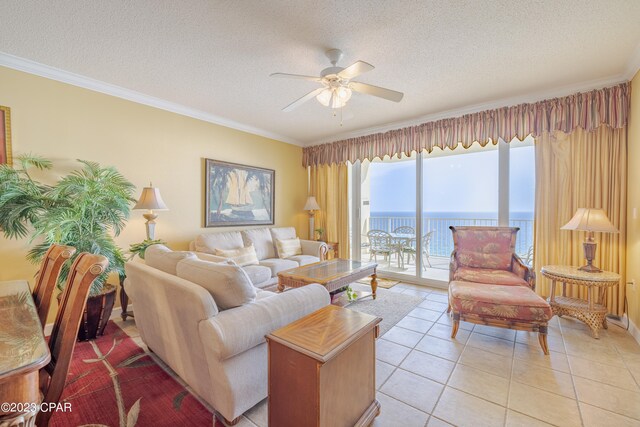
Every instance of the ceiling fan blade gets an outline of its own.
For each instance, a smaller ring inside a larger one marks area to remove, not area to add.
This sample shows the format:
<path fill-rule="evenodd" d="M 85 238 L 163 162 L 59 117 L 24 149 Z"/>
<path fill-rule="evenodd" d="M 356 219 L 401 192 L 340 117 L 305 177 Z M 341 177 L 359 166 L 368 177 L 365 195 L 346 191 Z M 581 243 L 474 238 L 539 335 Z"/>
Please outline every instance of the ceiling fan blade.
<path fill-rule="evenodd" d="M 283 78 L 287 78 L 300 79 L 312 81 L 320 82 L 323 80 L 319 77 L 317 77 L 302 75 L 293 74 L 281 73 L 273 73 L 269 75 L 271 76 L 269 77 Z"/>
<path fill-rule="evenodd" d="M 368 84 L 357 82 L 350 82 L 349 85 L 355 91 L 374 96 L 382 98 L 395 102 L 400 102 L 404 95 L 402 92 L 400 92 L 380 87 Z"/>
<path fill-rule="evenodd" d="M 363 61 L 358 61 L 344 69 L 337 74 L 340 78 L 344 79 L 349 80 L 358 76 L 366 72 L 373 70 L 375 67 L 372 65 Z"/>
<path fill-rule="evenodd" d="M 321 87 L 307 94 L 293 102 L 284 108 L 283 107 L 282 111 L 287 112 L 289 112 L 296 108 L 300 105 L 315 97 L 316 96 L 326 88 L 322 87 Z"/>

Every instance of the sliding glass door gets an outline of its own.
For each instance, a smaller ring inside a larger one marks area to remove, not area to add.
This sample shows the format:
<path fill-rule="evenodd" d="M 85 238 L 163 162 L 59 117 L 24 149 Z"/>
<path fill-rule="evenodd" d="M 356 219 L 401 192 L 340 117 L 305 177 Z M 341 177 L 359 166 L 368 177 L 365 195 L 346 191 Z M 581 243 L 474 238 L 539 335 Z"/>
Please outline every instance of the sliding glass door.
<path fill-rule="evenodd" d="M 381 272 L 415 276 L 415 263 L 411 263 L 411 254 L 415 250 L 416 220 L 416 156 L 382 160 L 364 161 L 361 165 L 361 259 L 377 261 Z"/>
<path fill-rule="evenodd" d="M 452 233 L 449 226 L 476 225 L 485 226 L 498 224 L 498 150 L 496 146 L 489 145 L 483 148 L 476 144 L 467 150 L 459 146 L 456 150 L 434 150 L 431 154 L 423 156 L 422 202 L 423 240 L 423 254 L 422 277 L 433 280 L 448 281 L 449 260 L 453 247 Z"/>
<path fill-rule="evenodd" d="M 356 259 L 377 261 L 380 276 L 419 283 L 441 285 L 448 282 L 449 259 L 453 246 L 450 226 L 476 225 L 481 226 L 516 226 L 521 229 L 517 243 L 517 252 L 525 259 L 532 256 L 533 232 L 533 210 L 535 182 L 535 167 L 533 139 L 529 137 L 523 141 L 515 140 L 508 144 L 503 141 L 496 145 L 490 144 L 484 147 L 475 144 L 467 149 L 444 150 L 436 149 L 429 153 L 424 152 L 407 157 L 378 159 L 372 161 L 356 162 L 351 168 L 351 221 L 352 257 Z"/>

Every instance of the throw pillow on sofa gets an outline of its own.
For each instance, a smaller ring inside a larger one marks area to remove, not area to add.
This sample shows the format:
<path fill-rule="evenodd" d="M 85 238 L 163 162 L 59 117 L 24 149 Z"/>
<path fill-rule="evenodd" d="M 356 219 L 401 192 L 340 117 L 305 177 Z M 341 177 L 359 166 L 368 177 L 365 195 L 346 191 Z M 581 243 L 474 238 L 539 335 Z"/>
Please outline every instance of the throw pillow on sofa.
<path fill-rule="evenodd" d="M 274 242 L 277 242 L 277 240 L 283 240 L 292 239 L 297 237 L 296 230 L 294 227 L 272 227 L 270 230 Z M 276 256 L 279 257 L 279 255 L 277 252 L 277 244 L 276 246 Z"/>
<path fill-rule="evenodd" d="M 214 254 L 221 257 L 230 258 L 240 266 L 254 265 L 258 265 L 259 261 L 255 249 L 254 245 L 250 245 L 246 247 L 235 249 L 230 249 L 226 250 L 222 249 L 215 249 Z"/>
<path fill-rule="evenodd" d="M 291 239 L 277 239 L 276 242 L 277 251 L 279 258 L 284 259 L 294 256 L 302 254 L 302 250 L 300 240 L 298 237 Z"/>
<path fill-rule="evenodd" d="M 148 247 L 145 251 L 145 264 L 169 274 L 176 275 L 176 267 L 179 262 L 185 259 L 198 259 L 194 253 L 186 251 L 174 251 L 163 245 L 157 244 Z"/>
<path fill-rule="evenodd" d="M 196 259 L 187 259 L 178 263 L 177 268 L 177 276 L 190 281 L 203 287 L 211 294 L 219 309 L 224 310 L 240 306 L 254 301 L 256 297 L 256 290 L 245 271 L 239 266 L 232 261 L 225 263 L 214 263 L 194 258 Z"/>
<path fill-rule="evenodd" d="M 259 228 L 244 230 L 241 233 L 245 244 L 239 246 L 247 246 L 253 243 L 259 260 L 274 258 L 276 257 L 274 243 L 269 228 Z"/>

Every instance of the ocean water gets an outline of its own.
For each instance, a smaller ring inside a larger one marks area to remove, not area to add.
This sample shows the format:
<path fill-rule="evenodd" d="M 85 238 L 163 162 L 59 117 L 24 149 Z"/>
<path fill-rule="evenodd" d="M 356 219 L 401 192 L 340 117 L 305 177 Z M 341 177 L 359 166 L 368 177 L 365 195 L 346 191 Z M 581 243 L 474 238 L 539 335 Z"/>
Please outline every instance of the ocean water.
<path fill-rule="evenodd" d="M 463 226 L 467 225 L 488 226 L 498 226 L 498 212 L 424 212 L 423 217 L 422 232 L 433 231 L 429 246 L 431 255 L 448 257 L 453 249 L 453 242 L 449 226 Z M 404 226 L 416 227 L 415 212 L 370 212 L 368 228 L 386 231 L 390 233 L 399 227 Z M 524 258 L 533 244 L 533 222 L 534 216 L 533 212 L 510 212 L 510 226 L 520 228 L 516 242 L 516 252 Z"/>
<path fill-rule="evenodd" d="M 498 212 L 423 212 L 423 218 L 452 218 L 475 219 L 493 219 L 497 220 L 498 216 Z M 373 217 L 414 217 L 416 212 L 372 212 L 369 214 Z M 534 220 L 534 212 L 510 212 L 510 219 L 525 220 Z"/>

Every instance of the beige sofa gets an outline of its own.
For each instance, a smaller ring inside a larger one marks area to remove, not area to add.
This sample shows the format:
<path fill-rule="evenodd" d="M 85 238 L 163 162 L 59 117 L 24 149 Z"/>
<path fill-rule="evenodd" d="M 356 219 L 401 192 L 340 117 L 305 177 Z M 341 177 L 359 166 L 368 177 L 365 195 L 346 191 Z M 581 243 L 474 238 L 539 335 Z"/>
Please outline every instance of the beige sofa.
<path fill-rule="evenodd" d="M 145 262 L 130 262 L 126 264 L 126 290 L 135 302 L 135 322 L 145 344 L 172 369 L 226 420 L 233 421 L 267 396 L 268 375 L 267 350 L 265 335 L 329 304 L 329 293 L 321 285 L 311 285 L 280 294 L 254 288 L 246 278 L 253 301 L 228 310 L 220 310 L 210 291 L 205 287 L 178 276 L 187 264 L 197 264 L 197 273 L 206 280 L 209 267 L 215 269 L 218 264 L 202 261 L 191 252 L 172 252 L 165 249 L 165 254 L 151 256 L 148 248 Z M 222 289 L 233 285 L 225 281 L 216 284 Z M 234 268 L 232 263 L 224 262 L 225 268 Z M 241 270 L 235 265 L 236 273 Z"/>
<path fill-rule="evenodd" d="M 215 249 L 229 250 L 241 248 L 253 244 L 259 261 L 259 265 L 249 265 L 243 267 L 256 287 L 263 288 L 277 283 L 277 272 L 326 259 L 328 248 L 325 242 L 321 242 L 301 239 L 302 254 L 293 256 L 285 259 L 279 258 L 276 243 L 276 239 L 289 239 L 297 237 L 295 227 L 273 227 L 271 228 L 257 228 L 240 231 L 205 233 L 197 236 L 196 240 L 190 243 L 190 250 L 200 254 L 208 254 L 207 259 L 214 261 L 223 261 L 228 259 L 215 256 Z"/>

